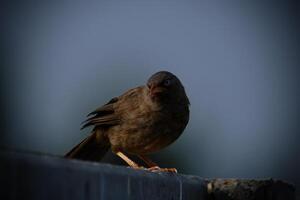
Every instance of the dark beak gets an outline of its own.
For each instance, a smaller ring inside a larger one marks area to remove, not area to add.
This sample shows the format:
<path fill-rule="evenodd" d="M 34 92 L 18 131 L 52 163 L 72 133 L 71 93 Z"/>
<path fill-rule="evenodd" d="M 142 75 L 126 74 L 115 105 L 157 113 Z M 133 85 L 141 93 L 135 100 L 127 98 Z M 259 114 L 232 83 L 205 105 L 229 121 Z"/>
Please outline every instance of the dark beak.
<path fill-rule="evenodd" d="M 148 84 L 147 86 L 149 90 L 150 97 L 153 98 L 155 95 L 154 89 L 157 88 L 152 84 Z"/>
<path fill-rule="evenodd" d="M 148 85 L 150 97 L 153 98 L 155 97 L 164 91 L 163 88 L 159 87 L 155 85 Z"/>

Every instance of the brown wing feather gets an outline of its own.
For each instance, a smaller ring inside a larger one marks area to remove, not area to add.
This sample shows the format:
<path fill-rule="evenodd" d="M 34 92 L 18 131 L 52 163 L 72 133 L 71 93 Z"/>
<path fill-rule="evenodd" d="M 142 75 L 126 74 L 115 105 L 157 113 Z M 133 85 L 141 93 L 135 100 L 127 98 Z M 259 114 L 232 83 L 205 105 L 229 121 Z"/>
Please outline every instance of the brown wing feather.
<path fill-rule="evenodd" d="M 110 147 L 110 144 L 105 140 L 97 140 L 96 137 L 97 132 L 93 132 L 93 133 L 77 145 L 64 156 L 67 158 L 73 158 L 85 160 L 94 161 L 100 161 L 102 157 L 103 157 Z"/>
<path fill-rule="evenodd" d="M 98 115 L 109 114 L 114 112 L 113 105 L 113 104 L 119 100 L 116 96 L 115 98 L 112 98 L 109 102 L 93 111 L 94 112 L 89 113 L 88 116 L 94 115 Z"/>
<path fill-rule="evenodd" d="M 83 129 L 89 126 L 101 127 L 106 127 L 116 125 L 120 123 L 120 119 L 119 118 L 115 113 L 114 106 L 113 106 L 118 100 L 118 98 L 113 98 L 106 104 L 98 108 L 94 111 L 89 114 L 88 116 L 94 115 L 91 117 L 82 123 L 84 123 L 81 129 Z"/>
<path fill-rule="evenodd" d="M 144 85 L 139 87 L 135 88 L 129 90 L 122 95 L 114 98 L 104 105 L 98 108 L 94 111 L 89 114 L 88 116 L 92 116 L 85 121 L 81 129 L 91 126 L 107 128 L 108 127 L 120 124 L 121 122 L 121 117 L 125 121 L 128 116 L 129 111 L 132 112 L 137 112 L 140 104 L 139 101 L 143 100 L 143 98 L 140 98 L 140 95 L 143 95 L 143 90 L 145 89 Z"/>

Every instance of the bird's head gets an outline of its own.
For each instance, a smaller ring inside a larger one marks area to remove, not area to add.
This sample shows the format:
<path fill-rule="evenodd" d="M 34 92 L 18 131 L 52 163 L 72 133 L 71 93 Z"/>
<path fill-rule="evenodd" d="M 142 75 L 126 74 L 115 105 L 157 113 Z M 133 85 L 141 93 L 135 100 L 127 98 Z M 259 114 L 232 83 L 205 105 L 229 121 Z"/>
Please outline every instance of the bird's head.
<path fill-rule="evenodd" d="M 161 71 L 154 74 L 148 79 L 147 83 L 148 93 L 151 99 L 155 101 L 174 102 L 186 104 L 190 104 L 189 103 L 188 97 L 187 97 L 183 86 L 179 79 L 173 74 L 169 72 L 165 71 Z"/>

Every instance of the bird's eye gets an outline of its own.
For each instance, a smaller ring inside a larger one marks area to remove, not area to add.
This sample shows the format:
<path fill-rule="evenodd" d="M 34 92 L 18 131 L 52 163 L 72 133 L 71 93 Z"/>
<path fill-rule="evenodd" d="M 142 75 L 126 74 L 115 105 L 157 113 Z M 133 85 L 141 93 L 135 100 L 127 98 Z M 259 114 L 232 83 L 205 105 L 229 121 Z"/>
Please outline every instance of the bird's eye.
<path fill-rule="evenodd" d="M 169 79 L 168 79 L 163 82 L 164 86 L 169 86 L 171 84 L 171 80 Z"/>

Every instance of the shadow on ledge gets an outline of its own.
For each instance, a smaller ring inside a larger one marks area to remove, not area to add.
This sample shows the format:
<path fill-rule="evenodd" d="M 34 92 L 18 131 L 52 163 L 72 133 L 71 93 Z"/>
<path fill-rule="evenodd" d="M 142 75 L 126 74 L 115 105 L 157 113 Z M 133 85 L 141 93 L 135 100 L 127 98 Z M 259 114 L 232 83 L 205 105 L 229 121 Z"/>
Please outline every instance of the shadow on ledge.
<path fill-rule="evenodd" d="M 231 179 L 225 180 L 221 179 L 211 180 L 205 179 L 195 176 L 167 173 L 155 173 L 142 170 L 135 170 L 124 167 L 98 163 L 75 160 L 71 160 L 60 157 L 38 154 L 19 152 L 5 151 L 1 150 L 0 155 L 1 164 L 0 168 L 1 186 L 0 199 L 30 199 L 34 200 L 47 199 L 56 199 L 54 200 L 67 199 L 77 200 L 82 199 L 88 200 L 117 199 L 139 199 L 164 200 L 168 199 L 179 200 L 198 200 L 241 199 L 245 200 L 250 199 L 275 199 L 277 200 L 282 199 L 286 200 L 295 199 L 295 189 L 291 185 L 281 181 L 267 180 L 243 180 Z"/>

